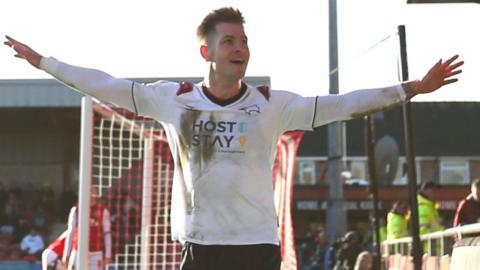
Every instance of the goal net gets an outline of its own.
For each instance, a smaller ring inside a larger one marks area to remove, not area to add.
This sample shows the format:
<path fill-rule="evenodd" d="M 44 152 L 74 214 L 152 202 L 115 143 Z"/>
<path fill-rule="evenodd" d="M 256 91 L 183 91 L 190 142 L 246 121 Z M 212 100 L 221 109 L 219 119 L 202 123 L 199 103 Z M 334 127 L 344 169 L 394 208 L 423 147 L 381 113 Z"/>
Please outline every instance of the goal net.
<path fill-rule="evenodd" d="M 91 156 L 81 158 L 87 166 L 81 165 L 84 175 L 79 184 L 81 190 L 90 190 L 90 186 L 82 188 L 87 182 L 98 191 L 98 200 L 109 210 L 111 217 L 112 255 L 110 266 L 114 269 L 158 269 L 162 270 L 179 269 L 181 256 L 181 243 L 172 242 L 170 232 L 170 209 L 171 189 L 173 178 L 173 162 L 165 135 L 161 125 L 152 119 L 139 117 L 128 111 L 94 101 L 90 98 L 84 98 L 82 112 L 82 153 Z M 280 227 L 279 233 L 282 240 L 282 253 L 284 260 L 285 269 L 296 269 L 296 260 L 293 236 L 293 226 L 291 218 L 292 182 L 295 153 L 302 134 L 297 132 L 282 136 L 277 149 L 277 158 L 274 168 L 273 181 L 276 193 L 277 209 L 279 213 Z M 85 260 L 78 260 L 78 264 L 86 263 L 88 256 L 81 257 L 82 251 L 79 245 L 79 257 Z M 82 224 L 82 213 L 78 224 Z M 82 240 L 82 227 L 79 231 Z"/>

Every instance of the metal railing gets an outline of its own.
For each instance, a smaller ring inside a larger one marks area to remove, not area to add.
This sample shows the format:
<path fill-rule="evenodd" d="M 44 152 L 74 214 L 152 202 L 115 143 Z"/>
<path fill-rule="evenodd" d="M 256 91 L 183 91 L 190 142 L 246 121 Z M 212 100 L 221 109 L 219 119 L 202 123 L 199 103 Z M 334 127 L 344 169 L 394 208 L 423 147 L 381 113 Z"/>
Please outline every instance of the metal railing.
<path fill-rule="evenodd" d="M 462 235 L 466 235 L 471 234 L 480 233 L 480 223 L 471 224 L 462 226 L 449 228 L 442 231 L 435 232 L 427 234 L 421 235 L 420 238 L 423 244 L 426 240 L 427 243 L 425 253 L 432 255 L 435 249 L 432 247 L 438 247 L 439 245 L 440 254 L 434 254 L 437 255 L 442 255 L 447 253 L 446 248 L 448 245 L 445 240 L 450 240 L 454 235 L 458 239 L 462 239 Z M 412 237 L 406 237 L 393 240 L 386 240 L 382 242 L 382 256 L 385 257 L 394 254 L 410 255 L 412 248 Z"/>

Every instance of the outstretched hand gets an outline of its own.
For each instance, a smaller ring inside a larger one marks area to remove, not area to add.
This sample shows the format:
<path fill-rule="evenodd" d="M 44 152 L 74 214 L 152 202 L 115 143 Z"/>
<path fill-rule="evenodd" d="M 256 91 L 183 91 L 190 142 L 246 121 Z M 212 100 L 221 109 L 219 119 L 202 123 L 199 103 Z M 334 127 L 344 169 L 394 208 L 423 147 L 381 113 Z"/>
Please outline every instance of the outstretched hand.
<path fill-rule="evenodd" d="M 421 80 L 417 84 L 415 88 L 415 94 L 419 94 L 428 93 L 435 91 L 441 87 L 445 85 L 453 83 L 458 81 L 458 79 L 452 77 L 462 72 L 462 69 L 457 69 L 465 63 L 461 61 L 456 62 L 458 55 L 456 55 L 444 62 L 441 60 L 435 64 Z"/>
<path fill-rule="evenodd" d="M 21 58 L 26 60 L 32 65 L 37 68 L 41 67 L 40 66 L 40 62 L 43 56 L 39 54 L 32 49 L 28 46 L 12 38 L 7 35 L 7 36 L 4 37 L 8 40 L 3 43 L 6 45 L 14 49 L 16 53 L 15 57 Z"/>

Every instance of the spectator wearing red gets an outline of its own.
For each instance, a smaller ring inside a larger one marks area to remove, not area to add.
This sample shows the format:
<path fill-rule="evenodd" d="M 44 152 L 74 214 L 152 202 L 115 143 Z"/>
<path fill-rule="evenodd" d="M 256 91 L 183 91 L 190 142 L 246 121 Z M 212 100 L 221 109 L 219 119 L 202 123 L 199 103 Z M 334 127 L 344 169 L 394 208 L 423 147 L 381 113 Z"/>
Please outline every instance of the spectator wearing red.
<path fill-rule="evenodd" d="M 88 270 L 100 270 L 108 267 L 110 263 L 112 243 L 110 230 L 111 224 L 109 211 L 103 205 L 99 200 L 98 196 L 98 192 L 96 188 L 92 188 L 90 192 L 90 204 L 89 237 Z M 68 220 L 67 236 L 65 242 L 65 246 L 63 260 L 67 262 L 69 267 L 72 267 L 76 261 L 76 254 L 75 250 L 78 245 L 78 206 L 73 206 L 70 212 Z"/>
<path fill-rule="evenodd" d="M 480 177 L 472 181 L 471 188 L 471 193 L 464 199 L 460 202 L 456 210 L 453 223 L 453 227 L 459 226 L 476 223 L 480 223 Z"/>

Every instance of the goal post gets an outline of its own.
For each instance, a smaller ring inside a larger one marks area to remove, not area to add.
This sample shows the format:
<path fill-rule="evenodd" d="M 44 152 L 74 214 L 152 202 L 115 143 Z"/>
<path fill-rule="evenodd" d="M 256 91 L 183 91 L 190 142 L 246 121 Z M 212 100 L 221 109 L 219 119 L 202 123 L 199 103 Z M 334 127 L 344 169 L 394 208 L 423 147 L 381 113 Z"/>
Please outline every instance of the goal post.
<path fill-rule="evenodd" d="M 78 250 L 76 264 L 76 269 L 86 269 L 88 264 L 84 264 L 89 260 L 87 259 L 89 232 L 88 223 L 90 212 L 90 208 L 85 206 L 90 205 L 89 191 L 91 186 L 91 174 L 92 152 L 93 120 L 93 112 L 92 107 L 93 103 L 91 97 L 82 97 L 81 120 L 81 131 L 82 129 L 80 147 L 82 151 L 80 151 L 79 190 L 79 203 L 78 201 L 79 208 L 78 212 L 79 214 L 78 231 L 79 235 L 84 236 L 78 238 Z"/>
<path fill-rule="evenodd" d="M 150 119 L 139 117 L 128 111 L 100 103 L 85 96 L 82 103 L 82 136 L 81 151 L 82 159 L 79 198 L 89 199 L 89 181 L 98 192 L 98 199 L 111 214 L 112 253 L 111 266 L 115 269 L 177 269 L 180 262 L 181 247 L 179 243 L 172 242 L 168 225 L 173 167 L 173 163 L 163 130 L 160 124 Z M 78 269 L 87 269 L 88 259 L 88 241 L 86 247 L 78 252 Z M 79 224 L 88 224 L 89 217 L 80 216 Z M 87 208 L 88 202 L 79 205 L 80 210 Z M 87 235 L 85 231 L 79 225 L 80 235 Z M 82 236 L 78 239 L 89 239 Z"/>

